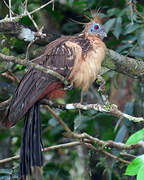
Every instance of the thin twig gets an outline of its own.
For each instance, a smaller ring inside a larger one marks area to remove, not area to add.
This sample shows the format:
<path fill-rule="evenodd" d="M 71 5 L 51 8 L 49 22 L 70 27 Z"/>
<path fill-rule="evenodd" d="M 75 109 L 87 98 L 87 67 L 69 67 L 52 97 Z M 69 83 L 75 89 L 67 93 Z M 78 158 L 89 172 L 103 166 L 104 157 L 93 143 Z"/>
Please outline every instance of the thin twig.
<path fill-rule="evenodd" d="M 12 98 L 13 97 L 10 98 L 7 100 L 0 103 L 0 110 L 3 110 L 9 105 Z"/>
<path fill-rule="evenodd" d="M 30 42 L 27 47 L 26 54 L 25 60 L 26 59 L 28 62 L 29 58 L 29 50 L 32 45 L 37 39 L 36 37 L 35 39 Z"/>
<path fill-rule="evenodd" d="M 73 142 L 67 143 L 58 145 L 54 145 L 54 146 L 47 147 L 41 150 L 44 152 L 51 150 L 54 150 L 62 148 L 67 148 L 79 145 L 81 144 L 81 142 L 75 141 Z M 12 161 L 17 160 L 20 158 L 19 155 L 18 155 L 8 158 L 0 160 L 0 164 L 7 163 Z"/>
<path fill-rule="evenodd" d="M 110 153 L 106 151 L 102 150 L 99 151 L 108 156 L 109 156 L 109 157 L 119 161 L 125 164 L 130 164 L 130 161 L 127 161 L 121 158 Z"/>
<path fill-rule="evenodd" d="M 125 152 L 120 152 L 120 155 L 123 156 L 127 157 L 128 158 L 135 159 L 137 157 L 135 155 L 129 154 Z"/>
<path fill-rule="evenodd" d="M 25 0 L 25 13 L 27 10 L 28 0 Z"/>
<path fill-rule="evenodd" d="M 9 10 L 9 6 L 5 0 L 3 0 L 4 3 Z"/>
<path fill-rule="evenodd" d="M 23 17 L 27 16 L 27 13 L 23 13 L 23 14 L 10 18 L 12 19 L 5 17 L 7 18 L 5 18 L 1 20 L 0 19 L 0 23 L 5 22 L 14 21 Z M 36 9 L 28 13 L 30 14 L 30 15 L 42 9 L 53 2 L 55 0 L 52 0 L 50 1 Z"/>
<path fill-rule="evenodd" d="M 20 81 L 11 71 L 7 71 L 1 74 L 1 76 L 3 76 L 13 81 L 14 82 L 19 83 Z"/>
<path fill-rule="evenodd" d="M 130 11 L 131 23 L 132 25 L 133 23 L 133 1 L 131 0 L 130 1 L 126 0 L 127 3 L 129 7 Z"/>
<path fill-rule="evenodd" d="M 52 3 L 52 11 L 54 11 L 54 0 Z"/>
<path fill-rule="evenodd" d="M 136 7 L 136 3 L 133 3 L 133 7 L 137 15 L 143 19 L 144 21 L 144 16 L 138 11 Z"/>
<path fill-rule="evenodd" d="M 4 3 L 9 10 L 10 12 L 10 7 L 9 6 L 5 0 L 3 0 Z M 15 14 L 12 10 L 11 8 L 11 13 L 14 15 Z"/>
<path fill-rule="evenodd" d="M 11 0 L 9 0 L 9 11 L 10 21 L 12 21 L 12 12 L 11 8 L 12 8 L 11 4 Z"/>
<path fill-rule="evenodd" d="M 41 31 L 43 31 L 43 27 L 41 28 L 39 28 L 33 17 L 28 11 L 26 7 L 26 5 L 23 7 L 25 8 L 25 12 L 28 16 L 32 22 L 37 31 L 35 34 L 35 38 L 36 37 L 32 42 L 33 43 L 28 44 L 31 46 L 35 41 L 35 39 L 36 41 L 38 37 L 39 37 L 43 38 L 47 35 L 42 33 L 44 32 Z M 27 4 L 27 1 L 26 2 Z M 27 57 L 27 56 L 26 55 L 26 57 Z"/>
<path fill-rule="evenodd" d="M 63 127 L 68 134 L 72 134 L 72 131 L 70 129 L 60 117 L 47 105 L 46 106 L 47 110 L 56 118 Z"/>
<path fill-rule="evenodd" d="M 89 148 L 102 153 L 110 157 L 126 164 L 129 164 L 130 162 L 116 156 L 100 148 L 96 148 L 96 147 L 89 143 L 87 142 L 89 141 L 76 141 L 68 143 L 58 145 L 54 145 L 54 146 L 47 147 L 41 150 L 44 152 L 51 150 L 53 150 L 63 148 L 67 148 L 79 145 L 83 145 L 82 144 L 85 146 L 89 147 Z M 19 159 L 19 155 L 15 156 L 8 158 L 0 160 L 0 164 L 7 163 L 12 161 L 17 160 Z"/>
<path fill-rule="evenodd" d="M 48 5 L 54 2 L 54 0 L 52 0 L 50 1 L 38 8 L 28 13 L 32 14 L 42 9 Z"/>
<path fill-rule="evenodd" d="M 100 149 L 98 149 L 91 144 L 87 143 L 85 143 L 83 144 L 89 148 L 102 153 L 109 157 L 119 161 L 125 164 L 130 164 L 130 162 L 123 159 L 108 152 L 104 150 Z"/>
<path fill-rule="evenodd" d="M 55 71 L 48 68 L 42 66 L 38 64 L 28 61 L 25 59 L 21 59 L 17 58 L 14 56 L 8 56 L 1 53 L 0 52 L 0 57 L 5 60 L 7 60 L 7 62 L 11 62 L 10 61 L 14 63 L 19 64 L 33 68 L 37 69 L 47 74 L 51 74 L 53 76 L 57 78 L 65 84 L 66 86 L 70 84 L 69 83 L 65 78 L 66 77 L 64 77 Z M 43 54 L 42 56 L 44 56 Z"/>
<path fill-rule="evenodd" d="M 49 147 L 44 148 L 42 151 L 54 150 L 57 149 L 62 148 L 66 148 L 74 146 L 83 144 L 91 149 L 95 150 L 104 154 L 110 157 L 126 164 L 129 164 L 130 162 L 116 156 L 104 150 L 104 148 L 110 147 L 108 148 L 110 148 L 114 147 L 119 149 L 128 150 L 137 148 L 141 147 L 141 144 L 129 145 L 125 145 L 125 144 L 112 141 L 103 141 L 97 138 L 91 136 L 85 133 L 81 134 L 77 134 L 72 132 L 71 131 L 63 121 L 50 109 L 48 110 L 56 117 L 67 132 L 68 136 L 73 135 L 70 137 L 72 137 L 79 140 L 80 141 L 75 141 L 70 143 L 62 144 Z M 19 156 L 13 156 L 13 157 L 0 160 L 0 164 L 12 161 L 20 159 L 19 158 Z M 97 148 L 91 144 L 96 143 L 98 144 Z"/>
<path fill-rule="evenodd" d="M 26 12 L 28 16 L 37 30 L 38 32 L 39 30 L 39 28 L 32 16 L 33 15 L 29 15 L 31 14 L 26 10 Z"/>
<path fill-rule="evenodd" d="M 142 147 L 142 145 L 143 144 L 139 143 L 132 145 L 127 145 L 123 143 L 115 142 L 110 140 L 108 141 L 104 141 L 97 138 L 89 135 L 86 133 L 78 134 L 74 133 L 72 134 L 74 138 L 82 140 L 88 140 L 93 143 L 97 143 L 99 145 L 105 147 L 114 148 L 126 150 L 136 149 L 140 147 Z"/>

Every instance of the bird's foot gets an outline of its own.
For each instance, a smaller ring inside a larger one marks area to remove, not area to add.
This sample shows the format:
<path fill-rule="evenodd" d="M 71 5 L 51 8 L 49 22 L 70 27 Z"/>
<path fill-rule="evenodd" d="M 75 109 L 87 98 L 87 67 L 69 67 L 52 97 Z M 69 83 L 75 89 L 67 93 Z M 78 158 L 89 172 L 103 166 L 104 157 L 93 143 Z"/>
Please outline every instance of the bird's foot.
<path fill-rule="evenodd" d="M 103 94 L 107 93 L 106 92 L 105 83 L 105 81 L 102 76 L 98 75 L 97 77 L 97 81 L 96 81 L 100 86 L 98 90 L 100 92 Z"/>
<path fill-rule="evenodd" d="M 73 83 L 71 83 L 63 88 L 65 89 L 63 90 L 71 90 L 73 87 Z"/>

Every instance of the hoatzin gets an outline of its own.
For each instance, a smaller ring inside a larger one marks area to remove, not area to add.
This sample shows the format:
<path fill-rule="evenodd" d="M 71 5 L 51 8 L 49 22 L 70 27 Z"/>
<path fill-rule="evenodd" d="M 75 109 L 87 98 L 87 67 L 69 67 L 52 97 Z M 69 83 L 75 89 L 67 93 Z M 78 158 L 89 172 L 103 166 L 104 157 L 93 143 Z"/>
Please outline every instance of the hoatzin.
<path fill-rule="evenodd" d="M 24 122 L 23 134 L 20 153 L 20 164 L 19 175 L 20 179 L 26 179 L 26 177 L 30 176 L 40 170 L 43 164 L 42 154 L 41 150 L 42 146 L 41 135 L 41 127 L 40 106 L 39 101 L 44 98 L 53 99 L 62 97 L 65 95 L 64 84 L 60 80 L 53 76 L 49 74 L 49 75 L 37 69 L 29 68 L 27 72 L 22 79 L 13 96 L 7 113 L 5 117 L 2 122 L 3 126 L 9 128 L 16 124 L 23 116 L 25 117 Z M 87 91 L 89 87 L 96 79 L 99 73 L 101 68 L 101 64 L 103 60 L 105 55 L 105 51 L 106 47 L 102 40 L 106 35 L 105 31 L 102 27 L 100 19 L 97 16 L 88 23 L 86 23 L 84 29 L 80 35 L 74 36 L 63 36 L 52 42 L 47 45 L 43 54 L 31 61 L 39 64 L 39 65 L 50 68 L 63 76 L 75 86 L 83 91 Z"/>

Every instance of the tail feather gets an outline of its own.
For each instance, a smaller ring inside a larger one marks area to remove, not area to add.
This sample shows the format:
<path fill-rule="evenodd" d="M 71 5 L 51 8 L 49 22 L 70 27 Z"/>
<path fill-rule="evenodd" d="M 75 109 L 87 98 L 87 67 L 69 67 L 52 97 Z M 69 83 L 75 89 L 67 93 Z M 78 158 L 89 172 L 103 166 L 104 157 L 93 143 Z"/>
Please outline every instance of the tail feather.
<path fill-rule="evenodd" d="M 26 114 L 25 116 L 22 141 L 20 153 L 20 162 L 19 177 L 22 179 L 29 176 L 33 176 L 34 177 L 37 173 L 37 179 L 39 179 L 38 174 L 40 176 L 43 163 L 42 153 L 41 150 L 42 146 L 41 135 L 41 125 L 40 108 L 38 102 L 31 107 L 31 108 Z"/>

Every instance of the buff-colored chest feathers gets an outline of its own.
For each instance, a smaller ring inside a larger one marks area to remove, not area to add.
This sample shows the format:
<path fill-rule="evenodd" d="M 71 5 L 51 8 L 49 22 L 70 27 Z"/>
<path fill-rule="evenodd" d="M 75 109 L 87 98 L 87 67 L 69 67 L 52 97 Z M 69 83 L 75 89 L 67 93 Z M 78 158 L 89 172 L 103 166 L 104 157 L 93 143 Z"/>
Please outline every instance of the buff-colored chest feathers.
<path fill-rule="evenodd" d="M 87 91 L 90 85 L 96 80 L 97 76 L 100 72 L 101 68 L 101 64 L 104 58 L 105 54 L 105 44 L 100 40 L 98 39 L 91 41 L 92 49 L 87 52 L 86 56 L 83 57 L 82 54 L 82 48 L 78 45 L 74 43 L 70 42 L 67 42 L 67 45 L 72 47 L 75 48 L 76 57 L 73 69 L 70 75 L 69 79 L 75 86 L 76 87 L 82 89 L 82 91 Z"/>

